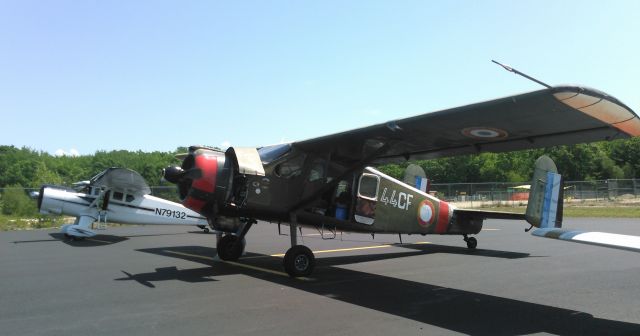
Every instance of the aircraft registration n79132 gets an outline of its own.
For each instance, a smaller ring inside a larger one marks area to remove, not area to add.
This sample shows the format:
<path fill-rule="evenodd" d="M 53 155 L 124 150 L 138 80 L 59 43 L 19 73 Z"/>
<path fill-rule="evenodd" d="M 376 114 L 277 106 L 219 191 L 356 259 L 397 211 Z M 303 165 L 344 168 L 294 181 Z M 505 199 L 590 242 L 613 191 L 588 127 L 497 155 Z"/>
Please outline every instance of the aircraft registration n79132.
<path fill-rule="evenodd" d="M 489 152 L 501 152 L 542 147 L 626 138 L 640 135 L 640 119 L 631 109 L 610 95 L 594 89 L 576 86 L 550 86 L 545 89 L 420 115 L 302 141 L 255 148 L 233 147 L 223 151 L 201 146 L 191 146 L 180 167 L 167 167 L 164 172 L 165 179 L 178 185 L 183 205 L 207 217 L 216 231 L 228 233 L 217 242 L 218 256 L 224 260 L 237 260 L 244 250 L 244 237 L 257 219 L 273 222 L 288 222 L 291 230 L 291 246 L 284 258 L 284 269 L 293 277 L 310 275 L 316 262 L 313 253 L 306 247 L 297 243 L 296 226 L 301 225 L 315 227 L 321 230 L 377 233 L 462 235 L 469 248 L 475 248 L 478 240 L 468 236 L 481 232 L 483 220 L 489 218 L 525 220 L 534 227 L 555 228 L 562 226 L 562 181 L 552 160 L 544 156 L 537 161 L 526 215 L 498 212 L 459 209 L 416 188 L 388 176 L 371 167 L 376 164 Z"/>

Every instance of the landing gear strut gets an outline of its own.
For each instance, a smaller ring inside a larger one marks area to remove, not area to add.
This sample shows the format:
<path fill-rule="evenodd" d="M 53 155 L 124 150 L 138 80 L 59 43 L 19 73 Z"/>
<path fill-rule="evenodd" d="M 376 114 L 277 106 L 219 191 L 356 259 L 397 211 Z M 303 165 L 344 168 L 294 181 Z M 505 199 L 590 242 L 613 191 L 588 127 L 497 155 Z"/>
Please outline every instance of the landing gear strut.
<path fill-rule="evenodd" d="M 286 272 L 292 277 L 303 277 L 311 274 L 315 266 L 315 258 L 313 252 L 307 247 L 303 245 L 297 245 L 297 234 L 296 230 L 297 226 L 297 216 L 291 213 L 290 230 L 291 248 L 288 249 L 284 257 L 283 263 Z"/>
<path fill-rule="evenodd" d="M 477 239 L 473 237 L 467 237 L 466 233 L 465 235 L 462 236 L 465 238 L 463 238 L 466 243 L 467 243 L 467 247 L 470 249 L 475 249 L 477 246 Z"/>

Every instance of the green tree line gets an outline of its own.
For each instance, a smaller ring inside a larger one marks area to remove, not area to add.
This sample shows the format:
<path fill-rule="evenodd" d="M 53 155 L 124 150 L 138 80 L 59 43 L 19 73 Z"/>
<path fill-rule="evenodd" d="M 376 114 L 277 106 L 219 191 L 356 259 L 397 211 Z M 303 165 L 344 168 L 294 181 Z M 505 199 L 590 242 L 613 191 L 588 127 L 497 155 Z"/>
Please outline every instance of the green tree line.
<path fill-rule="evenodd" d="M 504 153 L 486 153 L 412 162 L 424 168 L 427 177 L 435 183 L 459 182 L 463 183 L 486 182 L 524 182 L 530 180 L 533 172 L 533 164 L 538 157 L 544 154 L 548 155 L 555 161 L 559 171 L 567 181 L 635 178 L 640 171 L 640 137 L 631 139 L 566 146 L 561 146 Z M 401 178 L 408 163 L 402 164 L 390 164 L 379 167 L 384 173 L 397 178 Z"/>
<path fill-rule="evenodd" d="M 565 180 L 588 180 L 634 178 L 640 170 L 640 138 L 568 146 L 562 146 L 505 153 L 486 153 L 412 162 L 423 167 L 428 177 L 437 183 L 458 182 L 522 182 L 530 179 L 534 160 L 542 154 L 548 154 L 556 163 Z M 178 148 L 172 152 L 150 152 L 119 150 L 113 151 L 98 151 L 92 155 L 72 156 L 54 156 L 48 153 L 27 148 L 18 148 L 14 146 L 0 146 L 0 188 L 14 187 L 37 188 L 44 184 L 54 184 L 69 185 L 74 182 L 86 180 L 105 169 L 111 167 L 125 167 L 139 172 L 150 185 L 160 185 L 162 169 L 171 164 L 180 164 L 174 154 L 186 152 L 186 148 Z M 386 165 L 379 167 L 383 172 L 400 179 L 408 163 Z"/>
<path fill-rule="evenodd" d="M 427 176 L 435 183 L 460 182 L 524 182 L 531 178 L 533 163 L 537 157 L 545 153 L 555 160 L 559 170 L 567 180 L 590 180 L 635 178 L 640 170 L 640 137 L 631 139 L 567 146 L 562 146 L 505 153 L 487 153 L 413 162 L 424 168 Z M 0 207 L 3 213 L 9 215 L 31 215 L 36 213 L 35 202 L 31 201 L 22 188 L 38 188 L 44 184 L 70 185 L 75 182 L 88 179 L 109 167 L 125 167 L 139 172 L 150 185 L 161 185 L 161 172 L 166 166 L 179 163 L 174 154 L 186 152 L 186 148 L 181 147 L 172 152 L 149 152 L 120 150 L 112 151 L 98 151 L 92 155 L 72 156 L 55 156 L 28 148 L 18 148 L 14 146 L 0 146 L 0 188 L 5 189 L 0 198 Z M 390 176 L 401 178 L 408 163 L 384 165 L 378 168 Z"/>
<path fill-rule="evenodd" d="M 151 185 L 160 185 L 162 169 L 171 164 L 175 164 L 179 162 L 174 156 L 178 151 L 185 153 L 186 149 L 180 148 L 173 152 L 149 152 L 120 150 L 114 151 L 97 151 L 94 155 L 70 156 L 54 156 L 47 153 L 27 148 L 17 148 L 13 146 L 0 146 L 0 188 L 12 187 L 38 188 L 44 184 L 50 184 L 69 185 L 75 182 L 88 179 L 107 168 L 112 167 L 125 167 L 139 172 L 147 181 Z"/>

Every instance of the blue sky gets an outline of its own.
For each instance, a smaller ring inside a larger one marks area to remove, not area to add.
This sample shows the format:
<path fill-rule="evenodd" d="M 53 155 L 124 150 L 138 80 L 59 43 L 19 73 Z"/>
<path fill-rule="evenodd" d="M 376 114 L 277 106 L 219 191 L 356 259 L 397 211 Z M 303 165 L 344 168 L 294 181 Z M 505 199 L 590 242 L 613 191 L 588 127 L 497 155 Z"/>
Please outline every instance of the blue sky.
<path fill-rule="evenodd" d="M 640 1 L 257 1 L 6 1 L 0 1 L 0 143 L 50 152 L 63 151 L 84 154 L 113 149 L 170 151 L 191 144 L 257 146 L 304 139 L 394 119 L 537 89 L 541 86 L 507 72 L 489 61 L 495 58 L 549 84 L 580 84 L 604 90 L 640 113 L 640 18 Z"/>

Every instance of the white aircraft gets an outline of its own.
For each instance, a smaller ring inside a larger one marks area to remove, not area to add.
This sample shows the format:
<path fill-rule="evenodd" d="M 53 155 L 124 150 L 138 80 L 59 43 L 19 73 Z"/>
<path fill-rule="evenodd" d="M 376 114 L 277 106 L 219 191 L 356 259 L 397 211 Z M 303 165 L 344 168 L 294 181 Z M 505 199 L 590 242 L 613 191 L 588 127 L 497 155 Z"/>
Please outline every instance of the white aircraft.
<path fill-rule="evenodd" d="M 112 222 L 127 224 L 191 225 L 197 226 L 207 232 L 209 225 L 206 218 L 178 203 L 173 202 L 150 195 L 151 191 L 144 179 L 135 171 L 123 168 L 109 168 L 87 181 L 78 182 L 74 184 L 74 188 L 55 186 L 42 186 L 38 198 L 38 208 L 42 214 L 63 214 L 76 217 L 75 223 L 65 225 L 60 229 L 65 236 L 75 239 L 81 239 L 94 236 L 98 233 L 90 229 L 94 222 L 104 223 L 108 220 Z"/>

